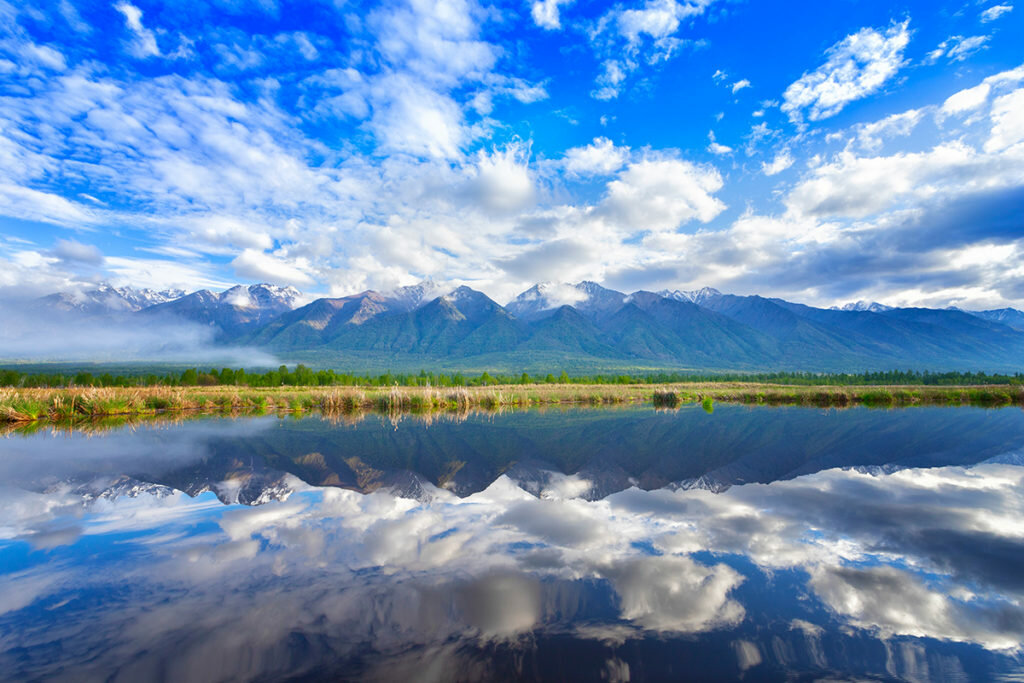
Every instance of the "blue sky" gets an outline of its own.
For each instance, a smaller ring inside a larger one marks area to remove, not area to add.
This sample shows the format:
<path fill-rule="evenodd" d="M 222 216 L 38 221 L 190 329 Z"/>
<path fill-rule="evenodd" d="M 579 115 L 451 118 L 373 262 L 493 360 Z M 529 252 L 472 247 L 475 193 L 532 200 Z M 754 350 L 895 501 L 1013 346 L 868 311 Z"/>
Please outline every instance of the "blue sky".
<path fill-rule="evenodd" d="M 625 291 L 706 286 L 827 305 L 863 298 L 897 305 L 1024 306 L 1024 10 L 1011 0 L 942 2 L 748 2 L 703 0 L 608 3 L 551 0 L 490 4 L 467 0 L 396 2 L 147 2 L 60 2 L 0 6 L 0 289 L 9 298 L 104 282 L 141 287 L 219 288 L 235 282 L 269 281 L 331 296 L 414 283 L 424 278 L 470 284 L 503 302 L 537 281 L 595 280 Z"/>

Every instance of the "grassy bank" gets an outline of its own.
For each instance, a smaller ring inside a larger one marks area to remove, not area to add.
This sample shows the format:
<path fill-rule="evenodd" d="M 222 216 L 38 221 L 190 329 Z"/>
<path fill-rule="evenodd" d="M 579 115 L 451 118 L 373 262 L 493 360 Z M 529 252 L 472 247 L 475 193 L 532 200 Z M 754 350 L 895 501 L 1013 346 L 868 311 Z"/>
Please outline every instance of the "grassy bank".
<path fill-rule="evenodd" d="M 292 387 L 241 389 L 237 387 L 181 387 L 49 389 L 0 389 L 0 422 L 62 421 L 86 418 L 183 413 L 291 412 L 319 411 L 330 414 L 373 410 L 423 412 L 566 404 L 598 405 L 607 404 L 648 403 L 665 409 L 698 402 L 709 410 L 715 401 L 754 404 L 842 407 L 862 404 L 873 406 L 943 405 L 1024 405 L 1024 387 L 1016 385 L 952 386 L 806 386 L 730 383 L 684 383 L 657 385 L 512 385 L 442 388 L 418 387 L 309 389 Z"/>

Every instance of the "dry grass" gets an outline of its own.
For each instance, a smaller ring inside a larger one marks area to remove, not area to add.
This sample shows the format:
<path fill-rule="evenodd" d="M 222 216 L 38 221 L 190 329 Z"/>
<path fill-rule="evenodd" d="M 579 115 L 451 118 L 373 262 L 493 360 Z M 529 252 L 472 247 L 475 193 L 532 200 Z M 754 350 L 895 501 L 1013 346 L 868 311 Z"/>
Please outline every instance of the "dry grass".
<path fill-rule="evenodd" d="M 1024 405 L 1024 386 L 870 386 L 856 387 L 800 386 L 730 383 L 693 383 L 665 385 L 588 385 L 552 384 L 441 388 L 423 387 L 343 388 L 308 389 L 287 387 L 263 389 L 225 387 L 164 388 L 0 389 L 0 423 L 56 422 L 95 418 L 190 414 L 249 414 L 270 411 L 299 414 L 314 410 L 330 416 L 376 411 L 391 414 L 445 412 L 459 413 L 474 409 L 496 410 L 501 408 L 552 405 L 605 405 L 650 403 L 667 409 L 690 403 L 701 403 L 710 411 L 714 401 L 754 404 L 823 406 L 839 407 L 855 405 Z"/>

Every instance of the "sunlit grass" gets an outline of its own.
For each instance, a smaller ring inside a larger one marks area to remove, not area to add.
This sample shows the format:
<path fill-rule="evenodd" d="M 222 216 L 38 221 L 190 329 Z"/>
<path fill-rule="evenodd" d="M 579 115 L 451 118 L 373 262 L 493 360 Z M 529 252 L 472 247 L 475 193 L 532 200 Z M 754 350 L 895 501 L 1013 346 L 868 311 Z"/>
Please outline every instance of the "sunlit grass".
<path fill-rule="evenodd" d="M 978 405 L 987 406 L 1024 405 L 1024 386 L 804 386 L 730 383 L 687 383 L 659 385 L 578 385 L 550 384 L 441 388 L 432 387 L 334 388 L 327 389 L 291 387 L 241 390 L 237 387 L 0 389 L 0 422 L 19 423 L 47 420 L 54 422 L 88 418 L 194 413 L 259 413 L 270 411 L 299 414 L 314 411 L 329 415 L 373 411 L 388 413 L 423 413 L 477 409 L 489 410 L 562 404 L 578 405 L 652 404 L 662 409 L 697 403 L 710 413 L 715 401 L 749 404 L 843 407 L 847 406 Z"/>

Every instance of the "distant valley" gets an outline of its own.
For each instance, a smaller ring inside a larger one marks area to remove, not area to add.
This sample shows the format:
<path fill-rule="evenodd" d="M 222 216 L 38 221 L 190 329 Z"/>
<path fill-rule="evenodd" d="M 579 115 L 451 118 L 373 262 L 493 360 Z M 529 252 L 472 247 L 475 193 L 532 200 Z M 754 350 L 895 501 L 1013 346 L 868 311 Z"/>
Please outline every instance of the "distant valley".
<path fill-rule="evenodd" d="M 53 294 L 36 301 L 45 310 L 142 326 L 153 323 L 198 325 L 210 331 L 214 344 L 226 347 L 257 347 L 286 360 L 351 369 L 478 369 L 535 371 L 562 368 L 593 371 L 618 369 L 855 371 L 887 369 L 1018 371 L 1024 366 L 1024 313 L 1015 309 L 964 311 L 956 309 L 893 308 L 865 301 L 827 310 L 773 298 L 724 294 L 708 287 L 697 291 L 618 292 L 588 281 L 570 285 L 537 284 L 503 306 L 482 293 L 464 286 L 449 290 L 426 282 L 390 292 L 367 291 L 343 297 L 318 299 L 302 305 L 303 295 L 293 288 L 263 284 L 235 286 L 223 292 L 161 292 L 104 286 L 72 294 Z"/>

